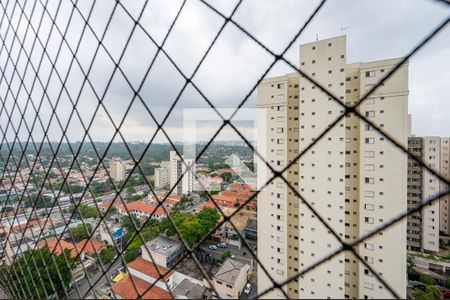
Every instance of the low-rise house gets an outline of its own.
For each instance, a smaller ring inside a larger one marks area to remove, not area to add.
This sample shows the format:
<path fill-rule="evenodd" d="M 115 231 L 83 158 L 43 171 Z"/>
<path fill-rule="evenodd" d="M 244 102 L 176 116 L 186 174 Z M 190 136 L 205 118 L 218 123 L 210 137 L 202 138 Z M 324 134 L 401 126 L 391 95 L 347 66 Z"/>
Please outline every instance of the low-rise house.
<path fill-rule="evenodd" d="M 162 235 L 161 235 L 141 246 L 143 259 L 154 262 L 159 265 L 167 268 L 171 268 L 182 256 L 185 250 L 184 245 L 180 241 L 169 238 Z"/>
<path fill-rule="evenodd" d="M 190 279 L 185 278 L 172 290 L 172 294 L 175 299 L 210 299 L 213 297 L 212 290 L 208 288 L 203 284 L 196 281 L 188 280 Z"/>
<path fill-rule="evenodd" d="M 89 239 L 84 239 L 77 243 L 77 247 L 79 251 L 83 250 L 83 252 L 85 252 L 91 257 L 95 257 L 97 253 L 100 254 L 100 252 L 104 249 L 106 249 L 106 247 L 103 243 L 103 242 L 96 239 L 92 239 L 88 240 Z"/>
<path fill-rule="evenodd" d="M 49 237 L 51 238 L 44 239 L 38 242 L 37 247 L 42 248 L 46 246 L 48 246 L 50 252 L 53 252 L 58 255 L 62 254 L 62 252 L 66 249 L 70 251 L 70 256 L 73 258 L 77 256 L 80 252 L 80 251 L 75 244 L 68 242 L 62 239 L 57 240 L 59 239 L 56 237 Z M 80 256 L 81 259 L 84 259 L 84 253 L 81 253 Z"/>
<path fill-rule="evenodd" d="M 224 222 L 215 232 L 215 237 L 220 239 L 221 242 L 225 242 L 231 245 L 233 245 L 239 248 L 242 246 L 242 241 L 241 237 L 245 237 L 245 228 L 248 223 L 250 219 L 255 217 L 255 212 L 249 210 L 241 209 L 235 214 L 231 217 L 231 221 Z M 222 213 L 226 216 L 231 216 L 235 212 L 237 208 L 224 208 Z M 220 223 L 223 219 L 222 215 L 219 221 Z"/>
<path fill-rule="evenodd" d="M 249 218 L 244 228 L 244 237 L 247 239 L 253 240 L 257 240 L 257 219 L 253 217 L 251 218 Z"/>
<path fill-rule="evenodd" d="M 138 298 L 149 299 L 172 299 L 172 294 L 175 298 L 184 299 L 202 299 L 211 298 L 212 293 L 210 289 L 207 289 L 201 281 L 181 273 L 156 264 L 142 257 L 139 257 L 127 264 L 128 274 L 122 279 L 113 285 L 111 290 L 117 298 L 124 299 L 134 299 Z M 191 291 L 186 291 L 187 287 L 191 287 Z M 149 289 L 152 285 L 153 287 Z"/>
<path fill-rule="evenodd" d="M 152 205 L 157 205 L 161 202 L 163 201 L 163 204 L 162 204 L 165 208 L 172 209 L 176 203 L 177 204 L 180 200 L 181 202 L 181 196 L 179 195 L 171 194 L 166 197 L 166 194 L 160 194 L 156 196 L 154 195 L 149 195 L 146 200 L 146 203 Z"/>
<path fill-rule="evenodd" d="M 137 277 L 128 274 L 125 278 L 114 284 L 111 290 L 114 294 L 113 300 L 114 299 L 173 299 L 172 295 L 167 291 L 155 285 L 151 287 L 151 284 Z"/>
<path fill-rule="evenodd" d="M 247 283 L 249 274 L 250 266 L 247 264 L 242 263 L 230 258 L 228 258 L 217 271 L 213 276 L 213 281 L 212 283 L 216 292 L 218 293 L 219 298 L 226 299 L 239 299 Z"/>
<path fill-rule="evenodd" d="M 204 208 L 208 207 L 209 208 L 217 209 L 217 206 L 212 202 L 214 201 L 209 200 L 208 201 L 201 204 L 197 206 L 194 210 L 197 214 L 199 212 Z"/>
<path fill-rule="evenodd" d="M 164 210 L 161 206 L 150 205 L 140 200 L 138 201 L 131 202 L 124 204 L 127 206 L 121 205 L 116 205 L 119 214 L 128 215 L 128 212 L 133 215 L 139 218 L 147 218 L 151 217 L 151 218 L 159 221 L 166 217 L 166 211 L 169 213 L 172 211 L 169 209 Z"/>

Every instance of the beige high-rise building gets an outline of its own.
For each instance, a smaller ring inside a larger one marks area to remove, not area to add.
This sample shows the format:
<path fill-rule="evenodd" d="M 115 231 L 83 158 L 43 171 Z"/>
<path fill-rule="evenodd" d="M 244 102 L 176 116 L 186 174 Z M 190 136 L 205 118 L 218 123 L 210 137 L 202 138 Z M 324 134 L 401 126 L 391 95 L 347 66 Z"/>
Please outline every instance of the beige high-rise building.
<path fill-rule="evenodd" d="M 123 163 L 122 163 L 120 159 L 112 159 L 110 163 L 110 170 L 109 170 L 111 177 L 114 181 L 123 181 L 125 178 L 125 167 Z"/>
<path fill-rule="evenodd" d="M 169 189 L 170 181 L 170 162 L 168 161 L 162 161 L 160 165 L 160 167 L 155 169 L 155 187 L 159 189 Z"/>
<path fill-rule="evenodd" d="M 174 194 L 182 195 L 183 194 L 187 195 L 193 191 L 195 187 L 195 159 L 190 159 L 184 158 L 184 164 L 181 158 L 177 155 L 176 151 L 170 151 L 169 172 L 169 178 L 170 188 L 176 185 L 173 191 Z M 178 181 L 182 174 L 184 174 L 182 180 Z M 187 166 L 191 167 L 187 172 Z"/>
<path fill-rule="evenodd" d="M 376 131 L 353 115 L 344 118 L 312 148 L 307 151 L 285 174 L 287 179 L 335 231 L 342 240 L 350 242 L 375 229 L 407 209 L 407 157 Z M 258 150 L 275 169 L 284 167 L 300 152 L 304 151 L 334 120 L 344 113 L 344 109 L 308 80 L 295 74 L 265 79 L 258 88 Z M 258 256 L 272 277 L 280 282 L 302 271 L 339 248 L 340 244 L 305 204 L 293 194 L 281 180 L 276 180 L 263 189 L 258 198 Z M 343 102 L 351 106 L 401 60 L 392 59 L 373 62 L 346 64 L 346 40 L 345 35 L 333 38 L 300 45 L 300 68 Z M 391 298 L 390 293 L 349 251 L 335 256 L 310 272 L 285 286 L 289 298 Z M 406 148 L 410 131 L 408 111 L 408 64 L 406 63 L 387 81 L 374 92 L 358 109 L 363 114 L 385 130 Z M 406 297 L 406 220 L 378 234 L 355 249 L 396 291 L 402 297 Z M 258 166 L 258 185 L 259 189 L 273 174 L 260 160 Z M 262 291 L 273 285 L 260 267 L 258 273 L 258 290 Z M 282 292 L 275 290 L 268 294 L 268 298 L 282 298 Z"/>
<path fill-rule="evenodd" d="M 408 217 L 408 250 L 416 251 L 437 252 L 440 248 L 440 234 L 450 235 L 450 226 L 449 195 L 445 195 L 430 205 L 425 206 L 422 210 Z M 409 138 L 409 151 L 414 152 L 419 159 L 446 179 L 450 178 L 449 172 L 450 162 L 449 139 L 436 136 L 428 136 L 424 137 L 413 137 Z M 415 161 L 410 158 L 408 166 L 408 208 L 411 209 L 430 198 L 448 190 L 447 185 L 442 182 L 428 171 L 424 169 Z"/>

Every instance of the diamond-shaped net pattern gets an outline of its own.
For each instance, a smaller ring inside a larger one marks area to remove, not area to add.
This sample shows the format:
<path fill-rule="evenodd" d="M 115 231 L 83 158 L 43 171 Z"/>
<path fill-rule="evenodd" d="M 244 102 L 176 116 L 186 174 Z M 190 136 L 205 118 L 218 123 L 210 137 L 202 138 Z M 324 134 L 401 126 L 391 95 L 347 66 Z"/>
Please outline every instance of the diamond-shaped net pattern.
<path fill-rule="evenodd" d="M 67 0 L 54 2 L 46 0 L 26 1 L 6 1 L 0 2 L 0 74 L 0 167 L 0 188 L 6 192 L 1 205 L 1 215 L 4 262 L 1 268 L 1 285 L 11 297 L 20 298 L 66 297 L 71 298 L 101 297 L 99 290 L 105 286 L 112 286 L 116 270 L 122 265 L 127 274 L 129 253 L 136 250 L 133 244 L 139 241 L 145 248 L 157 212 L 163 212 L 175 235 L 185 247 L 182 258 L 169 268 L 155 268 L 157 281 L 145 286 L 135 277 L 129 276 L 133 291 L 129 294 L 143 299 L 153 291 L 156 298 L 168 296 L 155 293 L 155 286 L 163 287 L 172 297 L 172 287 L 165 278 L 183 262 L 189 259 L 212 289 L 211 276 L 196 254 L 207 239 L 226 222 L 231 225 L 261 272 L 272 280 L 273 286 L 255 296 L 260 297 L 275 289 L 287 297 L 285 286 L 343 252 L 351 252 L 395 298 L 398 293 L 358 253 L 357 246 L 448 193 L 444 192 L 424 201 L 415 208 L 392 218 L 374 230 L 349 243 L 344 240 L 314 207 L 283 174 L 307 153 L 347 115 L 354 115 L 370 126 L 393 145 L 445 184 L 450 182 L 415 156 L 384 129 L 359 112 L 358 108 L 370 95 L 444 28 L 450 20 L 449 16 L 422 40 L 354 105 L 345 105 L 323 85 L 289 60 L 285 56 L 328 1 L 322 0 L 300 25 L 282 52 L 276 52 L 242 26 L 235 16 L 245 0 L 237 1 L 231 10 L 225 12 L 205 0 L 193 1 L 219 20 L 219 26 L 196 64 L 187 71 L 166 47 L 174 28 L 191 1 L 183 0 L 173 10 L 173 3 L 164 18 L 166 23 L 164 34 L 155 33 L 150 20 L 164 19 L 161 10 L 153 14 L 152 1 L 89 1 Z M 222 120 L 220 127 L 195 156 L 198 161 L 224 129 L 230 129 L 238 135 L 258 158 L 273 172 L 265 185 L 245 200 L 232 214 L 225 215 L 211 193 L 204 194 L 222 216 L 198 242 L 187 241 L 176 219 L 165 204 L 191 167 L 185 160 L 166 127 L 184 92 L 189 89 L 195 91 L 203 103 L 214 111 Z M 286 64 L 321 90 L 345 111 L 281 170 L 275 170 L 233 122 L 263 79 L 280 62 Z M 276 282 L 259 259 L 255 248 L 250 245 L 233 223 L 233 218 L 259 195 L 261 189 L 280 178 L 340 243 L 340 247 L 303 270 L 281 282 Z M 216 107 L 213 100 L 196 82 L 196 76 L 227 28 L 239 31 L 273 59 L 235 107 L 233 113 L 226 117 Z M 158 136 L 165 138 L 187 168 L 164 196 L 157 193 L 148 177 L 143 162 Z M 150 77 L 158 76 L 158 65 L 162 59 L 167 63 L 182 83 L 171 91 L 174 99 L 166 99 L 166 113 L 154 112 L 155 105 L 146 101 L 144 91 Z M 145 146 L 137 152 L 128 141 L 125 126 L 130 112 L 138 106 L 155 129 L 146 138 Z M 128 207 L 129 183 L 137 178 L 140 186 L 157 199 L 156 208 L 141 222 L 137 222 Z M 121 241 L 112 238 L 107 249 L 102 243 L 96 244 L 95 233 L 102 230 L 112 237 L 114 233 L 107 220 L 117 212 L 117 206 L 130 221 L 131 234 Z M 110 159 L 114 143 L 121 143 L 132 162 L 132 167 L 120 183 L 111 179 Z M 130 69 L 129 47 L 147 47 L 139 69 Z M 100 118 L 107 129 L 109 142 L 97 143 L 93 132 Z M 111 91 L 119 86 L 126 92 L 118 110 L 111 102 Z M 99 173 L 105 178 L 108 197 L 102 196 L 95 178 Z M 80 129 L 75 143 L 69 136 L 75 123 Z M 89 265 L 84 258 L 87 252 L 98 263 Z M 89 152 L 91 168 L 86 172 L 86 151 Z M 75 172 L 81 189 L 72 185 Z M 77 276 L 83 277 L 83 284 L 77 284 Z M 51 227 L 54 235 L 43 234 Z M 435 1 L 446 7 L 448 1 Z M 6 255 L 6 248 L 13 252 Z"/>

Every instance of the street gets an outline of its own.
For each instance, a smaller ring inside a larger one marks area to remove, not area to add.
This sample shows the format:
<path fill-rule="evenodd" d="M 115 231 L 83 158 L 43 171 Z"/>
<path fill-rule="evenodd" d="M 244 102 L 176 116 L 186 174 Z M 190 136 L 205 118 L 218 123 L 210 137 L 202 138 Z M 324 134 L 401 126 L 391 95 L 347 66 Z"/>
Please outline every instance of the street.
<path fill-rule="evenodd" d="M 90 288 L 90 284 L 86 278 L 84 278 L 76 283 L 78 287 L 79 294 L 78 295 L 77 290 L 75 287 L 69 294 L 69 299 L 80 299 L 80 297 L 84 299 L 87 298 L 95 298 L 97 297 L 88 296 L 93 294 L 94 290 L 102 285 L 107 282 L 106 277 L 111 278 L 111 276 L 115 271 L 121 267 L 121 259 L 118 259 L 113 265 L 107 273 L 107 275 L 104 275 L 101 269 L 93 275 L 89 276 L 91 283 L 93 284 L 100 278 L 97 284 L 91 289 Z M 90 295 L 86 295 L 89 289 L 90 289 L 89 294 Z M 108 268 L 105 266 L 105 270 Z"/>

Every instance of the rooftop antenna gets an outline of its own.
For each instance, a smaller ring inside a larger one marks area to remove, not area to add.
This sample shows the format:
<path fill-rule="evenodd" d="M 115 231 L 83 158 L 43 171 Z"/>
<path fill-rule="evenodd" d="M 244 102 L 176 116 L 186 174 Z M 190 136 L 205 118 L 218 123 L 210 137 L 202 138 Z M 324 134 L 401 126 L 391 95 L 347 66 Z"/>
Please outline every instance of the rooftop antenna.
<path fill-rule="evenodd" d="M 344 35 L 344 32 L 348 29 L 350 29 L 350 27 L 343 27 L 339 28 L 341 29 L 341 35 Z"/>

